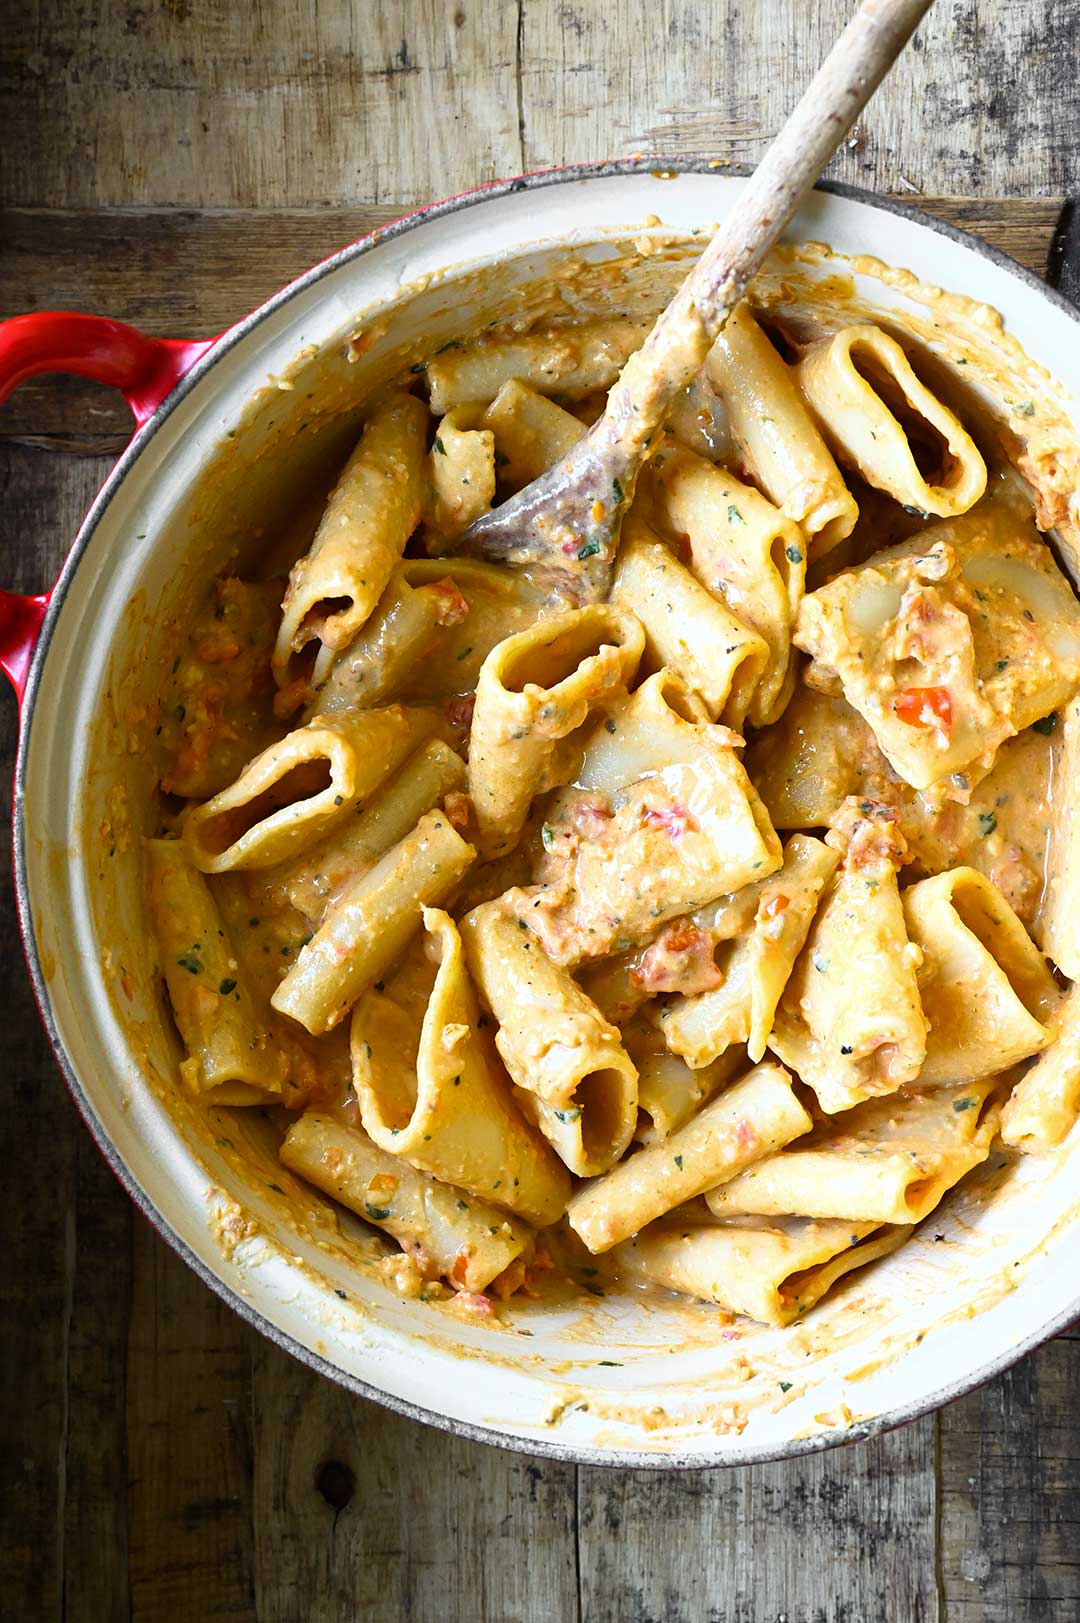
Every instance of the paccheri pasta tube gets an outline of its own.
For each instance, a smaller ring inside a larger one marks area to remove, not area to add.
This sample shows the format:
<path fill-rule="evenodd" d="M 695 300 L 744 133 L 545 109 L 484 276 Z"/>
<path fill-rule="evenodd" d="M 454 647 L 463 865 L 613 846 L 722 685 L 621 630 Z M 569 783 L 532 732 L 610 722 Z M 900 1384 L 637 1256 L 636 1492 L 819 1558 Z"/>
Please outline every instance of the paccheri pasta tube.
<path fill-rule="evenodd" d="M 743 483 L 727 471 L 682 448 L 661 446 L 650 462 L 643 483 L 659 522 L 675 537 L 685 538 L 689 569 L 707 589 L 721 597 L 734 616 L 761 636 L 768 649 L 768 665 L 759 678 L 748 710 L 748 720 L 757 727 L 773 722 L 782 712 L 792 693 L 791 632 L 804 588 L 806 542 L 799 528 L 753 487 Z"/>
<path fill-rule="evenodd" d="M 770 656 L 764 640 L 730 611 L 721 597 L 706 590 L 633 511 L 624 523 L 611 599 L 635 613 L 646 630 L 646 658 L 654 668 L 666 667 L 680 674 L 704 702 L 711 720 L 720 720 L 738 731 L 745 720 L 755 688 Z"/>
<path fill-rule="evenodd" d="M 982 457 L 958 418 L 922 384 L 898 342 L 871 324 L 847 328 L 811 348 L 794 369 L 799 384 L 827 439 L 842 459 L 855 467 L 867 482 L 925 513 L 945 517 L 965 513 L 984 492 L 988 472 Z"/>
<path fill-rule="evenodd" d="M 825 1112 L 839 1112 L 873 1095 L 890 1093 L 919 1075 L 926 1054 L 927 1024 L 915 978 L 922 952 L 909 941 L 895 873 L 904 851 L 894 823 L 886 816 L 878 822 L 873 806 L 853 803 L 854 823 L 841 871 L 828 883 L 811 930 L 777 1007 L 770 1047 L 811 1086 Z"/>
<path fill-rule="evenodd" d="M 145 841 L 149 900 L 172 1012 L 188 1053 L 180 1068 L 183 1080 L 195 1093 L 208 1096 L 214 1103 L 230 1105 L 259 1105 L 281 1093 L 288 1062 L 280 1043 L 275 1041 L 243 977 L 205 877 L 189 863 L 180 841 L 157 839 Z"/>
<path fill-rule="evenodd" d="M 972 868 L 960 867 L 909 886 L 902 897 L 908 934 L 921 950 L 922 960 L 918 978 L 922 1006 L 929 1023 L 925 1058 L 918 1074 L 921 1086 L 933 1086 L 993 1074 L 1046 1047 L 1051 1037 L 1049 1022 L 1061 998 L 1047 965 L 1013 911 L 990 880 Z"/>
<path fill-rule="evenodd" d="M 490 428 L 478 426 L 478 411 L 463 405 L 447 413 L 437 427 L 429 461 L 430 491 L 425 517 L 426 537 L 429 550 L 438 551 L 445 542 L 457 536 L 493 504 L 495 492 L 494 436 Z"/>
<path fill-rule="evenodd" d="M 502 386 L 485 413 L 483 421 L 494 433 L 499 476 L 514 489 L 530 482 L 568 453 L 585 431 L 585 426 L 579 418 L 516 378 L 512 378 Z"/>
<path fill-rule="evenodd" d="M 779 1149 L 811 1128 L 811 1119 L 792 1091 L 792 1079 L 782 1067 L 768 1062 L 753 1069 L 702 1108 L 692 1119 L 665 1139 L 634 1152 L 614 1170 L 582 1187 L 572 1198 L 566 1215 L 571 1226 L 592 1253 L 604 1252 L 671 1210 Z"/>
<path fill-rule="evenodd" d="M 746 890 L 753 891 L 754 920 L 747 932 L 737 936 L 724 953 L 716 956 L 718 986 L 670 1001 L 661 1009 L 661 1028 L 667 1046 L 694 1067 L 710 1065 L 734 1043 L 746 1043 L 752 1061 L 763 1058 L 778 1003 L 813 920 L 823 888 L 837 866 L 839 855 L 823 842 L 798 833 L 789 839 L 780 871 Z"/>
<path fill-rule="evenodd" d="M 283 603 L 282 621 L 273 657 L 274 675 L 282 688 L 297 677 L 297 658 L 312 640 L 321 644 L 310 678 L 316 686 L 326 678 L 336 652 L 345 647 L 373 611 L 421 514 L 427 411 L 421 400 L 400 392 L 389 397 L 369 416 L 361 439 L 333 489 L 309 553 L 293 567 Z"/>
<path fill-rule="evenodd" d="M 449 793 L 462 789 L 466 776 L 465 762 L 445 743 L 434 738 L 417 750 L 352 817 L 336 825 L 327 836 L 296 858 L 264 874 L 264 892 L 273 905 L 290 904 L 316 924 L 354 882 L 366 875 L 380 858 L 408 834 L 425 814 L 439 805 Z"/>
<path fill-rule="evenodd" d="M 1017 1085 L 1005 1106 L 1002 1122 L 1002 1136 L 1005 1142 L 1028 1152 L 1047 1151 L 1062 1143 L 1071 1131 L 1080 1115 L 1080 993 L 1073 987 L 1052 1021 L 1053 1041 Z"/>
<path fill-rule="evenodd" d="M 585 1177 L 608 1169 L 625 1151 L 635 1127 L 637 1112 L 637 1074 L 618 1034 L 569 976 L 546 957 L 536 937 L 499 901 L 476 907 L 461 923 L 466 959 L 476 984 L 497 1022 L 496 1047 L 542 1132 L 571 1170 Z"/>
<path fill-rule="evenodd" d="M 563 780 L 573 757 L 559 754 L 558 746 L 586 722 L 591 709 L 623 688 L 635 672 L 644 647 L 644 631 L 635 616 L 613 605 L 598 605 L 551 616 L 497 644 L 484 662 L 477 683 L 469 762 L 469 791 L 476 813 L 482 852 L 492 857 L 510 848 L 520 831 L 533 798 Z"/>
<path fill-rule="evenodd" d="M 680 1223 L 677 1219 L 650 1229 L 618 1248 L 615 1259 L 625 1272 L 781 1328 L 791 1324 L 809 1310 L 844 1275 L 895 1250 L 910 1236 L 912 1226 L 892 1227 L 844 1221 L 817 1222 L 799 1217 L 704 1222 L 690 1218 Z"/>
<path fill-rule="evenodd" d="M 379 1149 L 363 1131 L 322 1113 L 308 1112 L 292 1124 L 280 1149 L 281 1159 L 287 1167 L 372 1224 L 386 1231 L 419 1262 L 422 1273 L 442 1278 L 467 1291 L 482 1292 L 526 1251 L 532 1237 L 527 1227 L 494 1206 L 414 1169 L 404 1160 Z"/>
<path fill-rule="evenodd" d="M 661 924 L 775 869 L 782 861 L 779 841 L 735 751 L 739 740 L 725 728 L 708 724 L 701 703 L 673 673 L 665 670 L 646 680 L 629 699 L 608 706 L 605 718 L 585 737 L 575 787 L 551 806 L 543 840 L 549 855 L 540 886 L 510 893 L 511 904 L 540 936 L 549 957 L 569 966 L 652 937 Z"/>
<path fill-rule="evenodd" d="M 613 383 L 628 356 L 641 345 L 649 330 L 648 324 L 616 319 L 603 322 L 586 322 L 528 333 L 492 332 L 466 345 L 451 343 L 428 361 L 426 370 L 433 411 L 442 413 L 469 402 L 491 400 L 505 383 L 517 378 L 542 393 L 581 397 Z"/>
<path fill-rule="evenodd" d="M 513 1102 L 510 1085 L 489 1033 L 480 1027 L 475 996 L 466 971 L 457 927 L 443 910 L 424 909 L 422 937 L 399 973 L 381 990 L 368 990 L 353 1009 L 351 1036 L 354 1081 L 365 1129 L 380 1147 L 406 1159 L 412 1165 L 498 1205 L 505 1206 L 536 1226 L 551 1225 L 563 1214 L 572 1188 L 567 1170 L 536 1129 L 527 1124 Z"/>
<path fill-rule="evenodd" d="M 718 1217 L 747 1214 L 784 1215 L 898 1224 L 916 1224 L 933 1211 L 950 1188 L 987 1157 L 1000 1117 L 1000 1079 L 986 1078 L 957 1087 L 870 1100 L 826 1121 L 796 1144 L 729 1180 L 705 1196 L 710 1210 Z"/>
<path fill-rule="evenodd" d="M 205 873 L 219 873 L 235 868 L 266 869 L 284 861 L 323 836 L 335 824 L 343 823 L 434 726 L 434 716 L 393 706 L 383 710 L 319 719 L 295 730 L 257 756 L 234 783 L 201 806 L 189 810 L 183 820 L 183 840 L 190 860 Z"/>
<path fill-rule="evenodd" d="M 347 890 L 327 914 L 315 935 L 304 945 L 294 965 L 274 993 L 272 1005 L 316 1035 L 337 1025 L 363 991 L 397 958 L 420 923 L 422 907 L 444 901 L 475 858 L 475 849 L 462 839 L 444 812 L 432 811 L 423 816 L 412 831 L 388 851 L 372 869 Z"/>
<path fill-rule="evenodd" d="M 707 377 L 727 407 L 731 428 L 741 452 L 767 496 L 808 537 L 811 561 L 822 556 L 851 533 L 859 512 L 785 362 L 760 328 L 749 306 L 744 302 L 731 314 L 710 353 L 706 366 Z"/>

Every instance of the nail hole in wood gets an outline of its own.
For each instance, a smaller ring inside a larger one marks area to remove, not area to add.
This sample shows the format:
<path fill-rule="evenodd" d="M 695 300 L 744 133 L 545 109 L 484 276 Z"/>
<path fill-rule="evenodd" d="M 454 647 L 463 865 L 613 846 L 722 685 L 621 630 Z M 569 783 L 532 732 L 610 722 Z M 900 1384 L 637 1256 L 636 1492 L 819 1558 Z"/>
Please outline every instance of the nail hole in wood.
<path fill-rule="evenodd" d="M 329 1460 L 320 1465 L 315 1476 L 315 1486 L 326 1502 L 337 1512 L 342 1511 L 352 1499 L 355 1489 L 355 1473 L 346 1463 L 336 1460 Z"/>

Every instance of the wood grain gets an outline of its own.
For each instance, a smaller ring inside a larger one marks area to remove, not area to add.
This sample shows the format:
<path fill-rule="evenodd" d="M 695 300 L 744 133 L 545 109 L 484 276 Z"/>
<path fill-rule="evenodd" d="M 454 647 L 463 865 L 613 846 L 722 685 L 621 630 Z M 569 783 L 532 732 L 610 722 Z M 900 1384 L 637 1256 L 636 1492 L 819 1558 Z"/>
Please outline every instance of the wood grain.
<path fill-rule="evenodd" d="M 134 0 L 47 0 L 10 9 L 0 82 L 0 118 L 7 133 L 1 193 L 9 202 L 34 206 L 292 207 L 424 202 L 501 175 L 611 154 L 696 152 L 755 162 L 852 11 L 851 0 L 667 0 L 661 8 L 646 0 L 510 0 L 491 6 L 476 0 L 394 0 L 326 6 L 312 0 L 235 9 L 200 0 L 145 6 Z M 843 179 L 884 190 L 1021 195 L 1070 191 L 1080 172 L 1080 105 L 1072 94 L 1075 12 L 1068 0 L 957 0 L 935 7 L 831 171 Z"/>

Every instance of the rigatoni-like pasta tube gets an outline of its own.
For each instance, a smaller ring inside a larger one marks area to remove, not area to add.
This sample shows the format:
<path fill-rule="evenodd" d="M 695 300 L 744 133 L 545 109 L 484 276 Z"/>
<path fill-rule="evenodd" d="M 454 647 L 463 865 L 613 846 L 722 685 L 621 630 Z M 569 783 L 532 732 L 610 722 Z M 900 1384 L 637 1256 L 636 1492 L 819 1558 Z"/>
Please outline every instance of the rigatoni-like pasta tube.
<path fill-rule="evenodd" d="M 355 1004 L 351 1027 L 353 1075 L 364 1128 L 380 1147 L 400 1156 L 419 1169 L 513 1211 L 537 1227 L 551 1225 L 564 1213 L 572 1189 L 566 1168 L 535 1129 L 525 1122 L 513 1102 L 509 1081 L 488 1034 L 479 1027 L 476 999 L 465 968 L 458 929 L 446 912 L 424 908 L 422 937 L 397 975 L 382 990 L 371 989 Z"/>
<path fill-rule="evenodd" d="M 467 963 L 477 987 L 499 1026 L 494 1041 L 526 1108 L 531 1100 L 536 1123 L 571 1171 L 586 1177 L 606 1170 L 623 1154 L 635 1129 L 637 1112 L 637 1074 L 616 1030 L 567 974 L 546 957 L 537 938 L 499 900 L 476 907 L 462 922 L 461 929 Z"/>
<path fill-rule="evenodd" d="M 181 1077 L 192 1091 L 222 1105 L 260 1105 L 281 1094 L 288 1060 L 279 1043 L 274 1041 L 246 983 L 204 876 L 190 864 L 179 840 L 145 840 L 149 902 L 172 1012 L 189 1055 L 180 1065 Z"/>
<path fill-rule="evenodd" d="M 317 687 L 329 672 L 335 653 L 348 645 L 375 607 L 420 516 L 423 495 L 427 410 L 422 400 L 400 392 L 389 397 L 370 414 L 362 436 L 332 492 L 309 552 L 293 567 L 282 606 L 283 614 L 272 663 L 276 681 L 283 687 L 298 677 L 296 658 L 313 639 L 322 644 L 309 680 Z"/>
<path fill-rule="evenodd" d="M 342 823 L 406 757 L 418 741 L 434 730 L 436 719 L 431 713 L 394 706 L 381 710 L 322 718 L 296 729 L 258 755 L 234 783 L 201 806 L 189 810 L 183 818 L 182 835 L 189 858 L 204 873 L 221 873 L 235 868 L 264 869 L 278 865 L 322 837 L 333 825 Z"/>
<path fill-rule="evenodd" d="M 426 362 L 432 412 L 440 414 L 466 403 L 493 399 L 506 381 L 520 379 L 541 393 L 557 393 L 565 397 L 583 397 L 614 382 L 628 356 L 642 344 L 649 331 L 649 323 L 617 319 L 595 322 L 587 322 L 528 333 L 491 332 L 470 343 L 447 346 Z"/>
<path fill-rule="evenodd" d="M 267 872 L 262 893 L 272 906 L 287 902 L 315 924 L 355 881 L 364 876 L 387 851 L 411 831 L 422 816 L 441 803 L 449 792 L 463 788 L 466 776 L 465 762 L 446 743 L 434 738 L 413 754 L 352 817 L 334 827 L 329 835 L 291 861 Z"/>
<path fill-rule="evenodd" d="M 611 598 L 636 614 L 646 630 L 646 659 L 654 669 L 665 666 L 677 672 L 702 697 L 711 720 L 720 720 L 738 731 L 743 724 L 757 683 L 770 657 L 765 641 L 733 615 L 721 598 L 706 590 L 633 511 L 624 521 Z"/>
<path fill-rule="evenodd" d="M 845 699 L 865 718 L 892 767 L 909 785 L 921 790 L 974 766 L 985 774 L 1000 743 L 1070 699 L 1080 678 L 1080 603 L 1031 523 L 1014 509 L 986 503 L 962 518 L 937 525 L 839 575 L 803 600 L 793 640 L 814 658 L 808 679 L 841 685 Z"/>
<path fill-rule="evenodd" d="M 385 1230 L 436 1275 L 467 1291 L 481 1292 L 526 1251 L 532 1237 L 528 1228 L 496 1207 L 414 1169 L 408 1162 L 377 1147 L 363 1131 L 330 1116 L 308 1111 L 290 1127 L 279 1152 L 285 1166 L 375 1226 Z"/>
<path fill-rule="evenodd" d="M 1003 1141 L 1027 1152 L 1045 1151 L 1060 1145 L 1072 1130 L 1080 1114 L 1080 989 L 1074 986 L 1064 1000 L 1052 1022 L 1053 1040 L 1015 1088 L 1004 1109 L 1001 1133 Z"/>
<path fill-rule="evenodd" d="M 790 1075 L 777 1064 L 761 1064 L 730 1086 L 669 1137 L 637 1151 L 603 1177 L 593 1180 L 575 1193 L 566 1212 L 570 1225 L 593 1254 L 607 1251 L 664 1214 L 789 1143 L 812 1127 L 812 1120 L 793 1093 Z"/>
<path fill-rule="evenodd" d="M 629 699 L 609 707 L 609 714 L 587 737 L 574 791 L 567 791 L 560 806 L 549 810 L 545 843 L 550 854 L 546 884 L 512 895 L 512 905 L 540 936 L 548 955 L 566 966 L 650 939 L 666 919 L 677 917 L 780 866 L 780 844 L 734 750 L 739 740 L 725 728 L 688 718 L 701 703 L 667 670 L 647 679 Z"/>
<path fill-rule="evenodd" d="M 859 512 L 786 364 L 759 326 L 745 301 L 732 313 L 710 352 L 705 369 L 708 380 L 723 400 L 741 452 L 763 490 L 781 511 L 798 525 L 808 540 L 811 562 L 826 553 L 851 533 Z"/>
<path fill-rule="evenodd" d="M 695 1216 L 680 1222 L 677 1213 L 670 1223 L 658 1225 L 620 1247 L 615 1256 L 620 1268 L 630 1274 L 778 1327 L 787 1327 L 804 1314 L 844 1275 L 897 1249 L 912 1234 L 911 1226 L 889 1227 L 845 1221 L 818 1222 L 804 1218 L 744 1219 L 704 1222 Z"/>
<path fill-rule="evenodd" d="M 735 616 L 762 637 L 769 650 L 768 666 L 759 679 L 747 715 L 752 725 L 763 726 L 777 719 L 790 697 L 795 677 L 791 660 L 791 631 L 804 588 L 806 543 L 800 529 L 754 488 L 739 482 L 731 473 L 675 445 L 661 447 L 649 462 L 641 485 L 653 502 L 656 519 L 674 536 L 685 536 L 689 547 L 689 569 L 708 590 L 721 596 Z"/>
<path fill-rule="evenodd" d="M 273 995 L 272 1005 L 316 1035 L 335 1027 L 357 999 L 401 953 L 421 921 L 422 907 L 442 903 L 476 857 L 475 849 L 460 837 L 444 812 L 432 811 L 420 819 L 415 828 L 349 889 L 329 911 L 315 935 L 303 947 L 294 964 Z"/>
<path fill-rule="evenodd" d="M 809 935 L 778 1005 L 769 1046 L 814 1090 L 823 1109 L 832 1115 L 875 1095 L 890 1093 L 917 1077 L 926 1054 L 927 1026 L 916 977 L 921 951 L 909 942 L 895 872 L 903 850 L 895 845 L 894 826 L 889 822 L 876 826 L 869 815 L 855 826 L 842 869 L 828 884 Z"/>
<path fill-rule="evenodd" d="M 871 324 L 849 327 L 810 349 L 794 369 L 798 382 L 828 441 L 841 459 L 854 466 L 868 483 L 924 513 L 948 518 L 966 512 L 985 491 L 987 471 L 981 454 L 957 417 L 920 382 L 898 341 Z"/>
<path fill-rule="evenodd" d="M 429 459 L 430 489 L 425 511 L 425 540 L 429 550 L 435 551 L 458 535 L 491 506 L 495 495 L 494 436 L 490 428 L 479 425 L 480 408 L 462 406 L 449 411 L 438 425 Z"/>
<path fill-rule="evenodd" d="M 623 1031 L 623 1042 L 638 1072 L 638 1121 L 634 1136 L 643 1145 L 665 1140 L 692 1118 L 698 1109 L 738 1073 L 747 1069 L 745 1049 L 733 1046 L 711 1064 L 694 1070 L 682 1059 L 668 1050 L 659 1031 L 644 1019 L 631 1022 Z"/>
<path fill-rule="evenodd" d="M 500 480 L 515 489 L 527 484 L 567 454 L 585 431 L 585 425 L 578 417 L 529 387 L 518 378 L 512 378 L 502 386 L 485 413 L 483 421 L 494 433 Z"/>
<path fill-rule="evenodd" d="M 720 987 L 673 999 L 661 1009 L 661 1026 L 667 1046 L 693 1067 L 709 1066 L 734 1043 L 746 1043 L 751 1060 L 758 1062 L 763 1057 L 778 1003 L 807 936 L 825 883 L 832 877 L 839 860 L 838 853 L 822 841 L 796 833 L 788 841 L 781 870 L 749 888 L 756 903 L 750 932 L 736 938 L 717 959 L 724 979 Z"/>
<path fill-rule="evenodd" d="M 705 1195 L 714 1216 L 795 1214 L 804 1217 L 898 1224 L 916 1224 L 936 1208 L 947 1191 L 986 1159 L 1001 1116 L 1000 1078 L 986 1078 L 957 1087 L 870 1100 L 824 1123 L 797 1144 L 761 1162 Z"/>
<path fill-rule="evenodd" d="M 481 849 L 490 857 L 510 849 L 522 827 L 533 797 L 563 781 L 572 761 L 557 754 L 557 746 L 586 721 L 591 709 L 623 688 L 636 670 L 644 648 L 644 631 L 634 615 L 614 605 L 603 603 L 550 616 L 499 643 L 485 659 L 477 682 L 469 761 L 469 791 L 476 813 Z"/>
<path fill-rule="evenodd" d="M 994 883 L 971 867 L 959 867 L 911 885 L 902 896 L 908 934 L 921 950 L 923 963 L 917 979 L 923 1008 L 930 1025 L 925 1057 L 918 1083 L 925 1088 L 996 1073 L 1043 1049 L 1051 1041 L 1050 1021 L 1061 999 L 1047 964 Z"/>

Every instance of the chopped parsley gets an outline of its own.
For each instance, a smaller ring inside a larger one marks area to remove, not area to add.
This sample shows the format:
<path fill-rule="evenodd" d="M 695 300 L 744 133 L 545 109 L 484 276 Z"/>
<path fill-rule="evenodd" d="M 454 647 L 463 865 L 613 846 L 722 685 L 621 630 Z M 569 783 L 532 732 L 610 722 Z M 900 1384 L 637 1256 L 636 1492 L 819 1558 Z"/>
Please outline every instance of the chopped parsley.
<path fill-rule="evenodd" d="M 1015 409 L 1018 414 L 1027 417 L 1033 417 L 1035 410 L 1032 400 L 1016 403 Z"/>
<path fill-rule="evenodd" d="M 729 504 L 727 508 L 727 516 L 729 523 L 735 523 L 744 524 L 745 521 L 738 507 L 733 504 Z"/>
<path fill-rule="evenodd" d="M 785 1393 L 791 1390 L 792 1384 L 791 1382 L 783 1381 L 779 1381 L 778 1384 L 781 1392 Z"/>
<path fill-rule="evenodd" d="M 386 1207 L 375 1206 L 369 1202 L 365 1202 L 365 1211 L 370 1219 L 377 1222 L 385 1221 L 390 1215 L 390 1208 Z"/>
<path fill-rule="evenodd" d="M 1045 737 L 1052 734 L 1057 726 L 1058 718 L 1056 711 L 1052 711 L 1046 716 L 1035 721 L 1032 725 L 1034 730 Z"/>
<path fill-rule="evenodd" d="M 683 1168 L 683 1159 L 682 1155 L 674 1155 L 674 1163 L 681 1171 Z"/>
<path fill-rule="evenodd" d="M 803 555 L 799 548 L 792 543 L 785 548 L 785 556 L 791 563 L 796 564 L 803 560 Z"/>
<path fill-rule="evenodd" d="M 223 996 L 227 996 L 235 990 L 237 983 L 235 979 L 226 977 L 220 981 L 219 988 L 219 993 Z"/>
<path fill-rule="evenodd" d="M 190 973 L 194 975 L 202 974 L 204 966 L 196 955 L 197 951 L 197 946 L 178 956 L 176 962 Z"/>
<path fill-rule="evenodd" d="M 612 493 L 614 502 L 618 505 L 622 503 L 624 499 L 624 488 L 620 480 L 617 477 L 612 480 Z"/>
<path fill-rule="evenodd" d="M 824 973 L 828 971 L 829 967 L 829 959 L 819 952 L 815 951 L 812 956 L 812 963 L 815 970 L 820 973 Z"/>
<path fill-rule="evenodd" d="M 555 832 L 549 824 L 545 822 L 542 826 L 541 835 L 543 847 L 547 851 L 551 851 L 554 847 L 556 839 Z"/>
<path fill-rule="evenodd" d="M 992 811 L 979 813 L 978 821 L 979 823 L 979 836 L 984 838 L 995 831 L 997 824 L 996 812 Z"/>
<path fill-rule="evenodd" d="M 579 1106 L 572 1106 L 564 1110 L 556 1109 L 554 1113 L 556 1117 L 560 1122 L 567 1123 L 573 1123 L 580 1119 L 583 1109 Z"/>
<path fill-rule="evenodd" d="M 433 449 L 438 453 L 444 455 L 446 454 L 445 448 L 440 436 L 436 435 L 433 444 Z"/>
<path fill-rule="evenodd" d="M 600 551 L 600 541 L 595 537 L 583 543 L 576 553 L 576 558 L 581 561 L 597 555 Z"/>
<path fill-rule="evenodd" d="M 975 1106 L 976 1102 L 974 1098 L 969 1097 L 963 1099 L 955 1100 L 952 1107 L 955 1113 L 959 1113 L 964 1112 Z"/>

